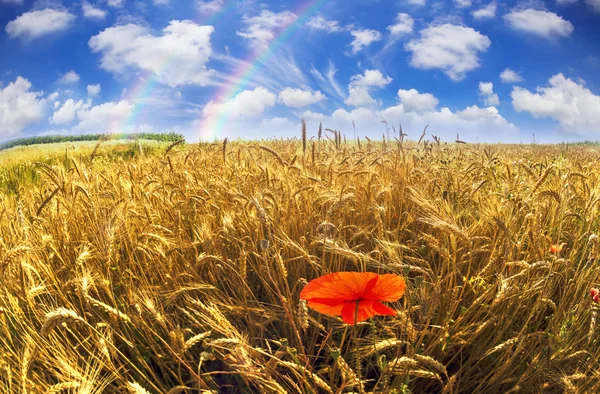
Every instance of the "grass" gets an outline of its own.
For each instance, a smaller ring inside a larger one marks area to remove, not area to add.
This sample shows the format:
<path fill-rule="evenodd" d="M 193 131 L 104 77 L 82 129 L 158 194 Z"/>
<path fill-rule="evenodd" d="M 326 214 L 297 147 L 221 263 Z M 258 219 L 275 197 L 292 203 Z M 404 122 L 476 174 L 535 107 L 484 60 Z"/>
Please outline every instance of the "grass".
<path fill-rule="evenodd" d="M 331 393 L 349 392 L 508 393 L 600 392 L 597 307 L 588 294 L 598 283 L 600 172 L 597 167 L 600 151 L 591 146 L 496 146 L 363 142 L 347 143 L 338 137 L 327 141 L 282 141 L 166 146 L 140 150 L 133 146 L 89 146 L 77 152 L 61 149 L 19 153 L 34 167 L 35 177 L 14 175 L 13 185 L 0 184 L 0 267 L 3 275 L 0 302 L 0 393 L 85 392 L 178 393 L 224 392 Z M 392 306 L 399 311 L 397 316 L 373 318 L 353 329 L 336 318 L 318 314 L 297 298 L 304 283 L 325 273 L 347 270 L 402 274 L 407 280 L 406 296 Z M 548 252 L 551 243 L 567 245 L 558 256 Z"/>
<path fill-rule="evenodd" d="M 24 189 L 38 182 L 38 171 L 36 167 L 40 164 L 53 165 L 60 165 L 67 170 L 71 170 L 74 159 L 80 161 L 90 156 L 98 146 L 98 154 L 109 160 L 119 157 L 132 158 L 146 151 L 151 154 L 167 144 L 163 142 L 146 140 L 138 142 L 124 142 L 120 140 L 111 140 L 109 141 L 90 141 L 70 142 L 12 147 L 0 152 L 0 190 L 13 194 L 19 194 L 20 189 Z"/>

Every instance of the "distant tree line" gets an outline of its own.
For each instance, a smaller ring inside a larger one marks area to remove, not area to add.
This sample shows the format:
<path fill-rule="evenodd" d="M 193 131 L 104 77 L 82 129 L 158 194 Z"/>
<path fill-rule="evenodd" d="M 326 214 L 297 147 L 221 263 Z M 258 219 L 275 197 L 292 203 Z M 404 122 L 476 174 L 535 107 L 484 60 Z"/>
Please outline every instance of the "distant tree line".
<path fill-rule="evenodd" d="M 168 133 L 144 133 L 122 134 L 95 134 L 73 135 L 58 135 L 38 136 L 15 139 L 0 144 L 0 150 L 8 149 L 17 146 L 27 146 L 37 144 L 47 144 L 67 142 L 90 141 L 97 141 L 102 139 L 107 140 L 134 140 L 138 139 L 145 140 L 153 140 L 163 142 L 175 142 L 184 139 L 183 135 L 173 132 Z"/>

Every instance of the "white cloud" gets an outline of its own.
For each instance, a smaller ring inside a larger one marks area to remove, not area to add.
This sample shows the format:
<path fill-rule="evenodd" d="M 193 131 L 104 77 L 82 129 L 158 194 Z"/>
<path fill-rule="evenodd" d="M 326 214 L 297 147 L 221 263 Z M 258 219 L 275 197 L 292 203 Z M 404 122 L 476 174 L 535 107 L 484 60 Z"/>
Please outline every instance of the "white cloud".
<path fill-rule="evenodd" d="M 94 106 L 87 109 L 81 109 L 76 112 L 79 123 L 71 129 L 77 133 L 114 133 L 121 132 L 124 124 L 131 114 L 133 107 L 126 99 L 118 102 L 109 102 Z"/>
<path fill-rule="evenodd" d="M 327 116 L 321 113 L 317 113 L 312 111 L 306 111 L 302 113 L 301 118 L 304 119 L 308 122 L 319 122 L 327 119 Z"/>
<path fill-rule="evenodd" d="M 596 95 L 581 83 L 577 83 L 560 73 L 549 78 L 549 86 L 536 88 L 536 94 L 520 87 L 514 87 L 511 93 L 513 107 L 519 112 L 525 111 L 538 118 L 547 117 L 554 119 L 567 131 L 573 131 L 587 134 L 600 131 L 600 96 Z"/>
<path fill-rule="evenodd" d="M 455 2 L 456 7 L 461 8 L 467 8 L 471 6 L 472 4 L 472 0 L 454 0 Z"/>
<path fill-rule="evenodd" d="M 366 135 L 372 138 L 381 138 L 382 127 L 377 127 L 383 119 L 396 126 L 400 122 L 404 131 L 408 133 L 410 138 L 418 138 L 425 126 L 429 124 L 427 139 L 432 134 L 442 137 L 442 141 L 454 141 L 458 132 L 462 139 L 467 141 L 496 142 L 501 141 L 519 142 L 518 129 L 503 118 L 495 107 L 481 108 L 475 105 L 466 107 L 458 111 L 453 111 L 445 107 L 437 109 L 430 98 L 408 110 L 401 103 L 379 110 L 374 108 L 360 107 L 351 110 L 339 109 L 327 114 L 309 111 L 299 114 L 297 119 L 282 117 L 272 118 L 261 116 L 259 121 L 246 118 L 228 118 L 222 132 L 210 131 L 211 117 L 206 118 L 202 122 L 207 131 L 203 135 L 203 140 L 210 140 L 214 138 L 234 138 L 241 135 L 246 138 L 276 138 L 297 136 L 300 129 L 300 119 L 305 118 L 310 136 L 315 136 L 320 121 L 324 128 L 340 130 L 347 135 L 351 135 L 354 121 L 357 134 L 362 137 Z M 194 122 L 192 128 L 196 134 L 190 133 L 195 139 L 201 122 Z M 413 97 L 423 98 L 428 96 L 415 91 Z"/>
<path fill-rule="evenodd" d="M 48 121 L 52 124 L 66 124 L 72 122 L 74 119 L 77 111 L 84 109 L 89 109 L 91 106 L 91 101 L 84 102 L 82 99 L 76 102 L 72 99 L 67 99 L 63 104 L 53 115 Z"/>
<path fill-rule="evenodd" d="M 372 106 L 377 104 L 377 101 L 371 97 L 370 93 L 371 87 L 382 88 L 391 82 L 392 78 L 388 77 L 384 77 L 382 73 L 378 70 L 366 70 L 363 74 L 354 75 L 350 80 L 349 89 L 349 95 L 345 102 L 348 105 L 357 107 L 364 106 Z"/>
<path fill-rule="evenodd" d="M 204 106 L 203 113 L 206 117 L 218 117 L 224 114 L 232 118 L 236 118 L 244 116 L 249 117 L 255 117 L 260 115 L 264 112 L 265 108 L 274 106 L 276 101 L 276 96 L 263 87 L 258 87 L 253 90 L 246 90 L 238 94 L 232 99 L 226 102 L 217 102 L 211 101 Z"/>
<path fill-rule="evenodd" d="M 403 105 L 405 111 L 410 112 L 415 112 L 430 111 L 435 109 L 440 101 L 431 93 L 419 93 L 416 89 L 404 90 L 400 89 L 397 93 L 401 104 Z"/>
<path fill-rule="evenodd" d="M 493 83 L 491 82 L 480 82 L 479 85 L 479 92 L 481 95 L 488 96 L 493 94 Z"/>
<path fill-rule="evenodd" d="M 274 129 L 274 133 L 279 133 L 287 131 L 292 128 L 296 128 L 299 124 L 291 122 L 288 118 L 284 117 L 276 117 L 274 118 L 261 120 L 260 125 L 260 129 L 270 129 L 268 130 Z"/>
<path fill-rule="evenodd" d="M 368 29 L 364 29 L 360 30 L 352 30 L 350 33 L 354 38 L 350 45 L 352 47 L 351 52 L 352 54 L 356 54 L 373 43 L 382 39 L 382 34 L 376 30 Z"/>
<path fill-rule="evenodd" d="M 397 37 L 412 33 L 414 25 L 414 19 L 409 15 L 405 13 L 398 13 L 396 19 L 396 23 L 387 27 L 391 35 Z"/>
<path fill-rule="evenodd" d="M 197 8 L 203 13 L 215 13 L 221 10 L 224 5 L 224 1 L 222 0 L 198 0 L 196 3 Z"/>
<path fill-rule="evenodd" d="M 310 73 L 315 76 L 319 87 L 328 94 L 328 96 L 338 100 L 344 100 L 345 92 L 341 88 L 335 79 L 335 75 L 338 71 L 333 63 L 330 58 L 328 67 L 323 73 L 318 70 L 311 63 Z"/>
<path fill-rule="evenodd" d="M 329 33 L 332 33 L 344 31 L 344 29 L 340 26 L 338 22 L 333 20 L 329 20 L 325 18 L 321 15 L 317 15 L 309 19 L 306 25 L 312 29 L 325 31 Z"/>
<path fill-rule="evenodd" d="M 549 39 L 561 37 L 567 37 L 573 32 L 574 28 L 572 24 L 556 14 L 548 11 L 532 9 L 531 8 L 522 10 L 514 10 L 504 16 L 505 21 L 509 24 L 510 27 L 518 31 L 532 34 L 541 37 Z"/>
<path fill-rule="evenodd" d="M 382 73 L 378 70 L 367 70 L 361 75 L 354 75 L 351 79 L 351 85 L 371 86 L 376 87 L 384 87 L 392 81 L 392 78 L 388 77 L 384 77 Z"/>
<path fill-rule="evenodd" d="M 326 97 L 319 91 L 315 92 L 307 91 L 300 89 L 288 87 L 279 93 L 278 97 L 279 101 L 284 103 L 286 106 L 291 107 L 298 108 L 307 106 L 316 103 L 325 99 Z"/>
<path fill-rule="evenodd" d="M 477 10 L 473 11 L 472 14 L 473 18 L 480 20 L 483 19 L 490 19 L 495 18 L 497 9 L 497 5 L 496 2 L 491 2 L 486 6 Z"/>
<path fill-rule="evenodd" d="M 75 84 L 79 82 L 80 78 L 80 77 L 74 70 L 70 70 L 61 76 L 57 82 L 57 83 L 62 84 Z"/>
<path fill-rule="evenodd" d="M 464 109 L 464 110 L 456 112 L 456 116 L 460 119 L 466 121 L 482 122 L 489 121 L 495 122 L 501 124 L 505 123 L 508 127 L 508 123 L 499 115 L 499 111 L 493 106 L 490 106 L 486 108 L 481 108 L 475 105 L 471 106 Z"/>
<path fill-rule="evenodd" d="M 520 75 L 520 74 L 511 69 L 507 68 L 505 70 L 501 72 L 500 77 L 502 82 L 505 83 L 515 83 L 523 81 L 523 79 Z"/>
<path fill-rule="evenodd" d="M 586 0 L 586 2 L 594 11 L 599 12 L 600 12 L 600 0 Z"/>
<path fill-rule="evenodd" d="M 125 0 L 107 0 L 108 7 L 109 6 L 115 8 L 120 8 L 124 6 Z"/>
<path fill-rule="evenodd" d="M 47 8 L 42 10 L 35 10 L 23 14 L 7 24 L 5 29 L 8 35 L 13 38 L 20 37 L 27 40 L 35 38 L 64 30 L 68 28 L 77 17 L 65 10 Z"/>
<path fill-rule="evenodd" d="M 496 106 L 500 104 L 499 98 L 497 94 L 493 90 L 493 82 L 479 82 L 479 94 L 482 98 L 486 106 Z"/>
<path fill-rule="evenodd" d="M 372 98 L 367 87 L 363 86 L 349 86 L 349 95 L 345 102 L 347 104 L 355 107 L 368 106 L 372 106 L 377 104 L 376 100 Z"/>
<path fill-rule="evenodd" d="M 426 0 L 404 0 L 403 2 L 408 5 L 411 6 L 416 6 L 418 7 L 423 6 L 426 4 Z"/>
<path fill-rule="evenodd" d="M 30 125 L 38 122 L 43 119 L 46 105 L 46 100 L 42 98 L 43 92 L 36 92 L 30 90 L 32 86 L 28 80 L 19 76 L 15 81 L 0 89 L 0 138 L 17 134 Z"/>
<path fill-rule="evenodd" d="M 99 84 L 96 84 L 92 85 L 88 85 L 87 88 L 87 95 L 90 97 L 95 97 L 99 95 L 101 91 L 101 85 Z"/>
<path fill-rule="evenodd" d="M 339 71 L 335 68 L 335 66 L 331 60 L 329 60 L 329 66 L 325 74 L 326 78 L 327 81 L 333 90 L 336 94 L 340 98 L 344 96 L 343 92 L 341 88 L 337 82 L 335 78 L 335 74 Z"/>
<path fill-rule="evenodd" d="M 237 32 L 237 35 L 249 40 L 252 46 L 263 48 L 267 46 L 269 42 L 275 38 L 277 30 L 289 25 L 296 20 L 296 15 L 289 11 L 285 11 L 277 13 L 267 10 L 263 10 L 259 15 L 251 17 L 245 16 L 241 19 L 246 26 L 244 30 Z"/>
<path fill-rule="evenodd" d="M 99 8 L 97 8 L 92 5 L 89 2 L 85 1 L 82 4 L 83 17 L 90 19 L 103 19 L 107 16 L 107 12 Z"/>
<path fill-rule="evenodd" d="M 111 27 L 106 29 L 89 40 L 89 45 L 92 51 L 102 53 L 100 68 L 119 74 L 131 69 L 135 70 L 152 71 L 159 81 L 170 86 L 189 85 L 197 85 L 204 86 L 210 83 L 210 78 L 215 74 L 213 70 L 207 69 L 206 64 L 212 53 L 210 38 L 211 34 L 215 29 L 211 26 L 200 26 L 191 21 L 182 21 L 172 20 L 164 30 L 161 36 L 154 36 L 148 28 L 133 24 Z"/>
<path fill-rule="evenodd" d="M 336 110 L 328 119 L 323 120 L 324 127 L 342 130 L 353 130 L 352 122 L 354 122 L 358 133 L 368 132 L 370 136 L 378 136 L 373 134 L 373 125 L 384 119 L 390 124 L 396 125 L 400 122 L 404 131 L 409 133 L 411 138 L 418 138 L 425 125 L 429 125 L 428 132 L 452 141 L 456 138 L 456 134 L 460 133 L 461 139 L 473 141 L 478 139 L 493 142 L 497 141 L 518 140 L 516 136 L 518 129 L 501 116 L 496 108 L 492 106 L 485 108 L 481 108 L 475 105 L 471 106 L 459 111 L 453 112 L 447 107 L 439 109 L 432 108 L 421 110 L 407 110 L 402 103 L 377 111 L 363 107 L 356 108 L 351 111 L 340 109 Z M 420 95 L 417 91 L 415 95 Z"/>
<path fill-rule="evenodd" d="M 491 43 L 488 37 L 469 27 L 447 24 L 430 26 L 421 31 L 421 37 L 417 39 L 412 39 L 405 45 L 405 49 L 412 52 L 410 65 L 416 68 L 425 69 L 442 69 L 453 81 L 461 81 L 467 73 L 479 67 L 479 53 L 487 51 Z"/>

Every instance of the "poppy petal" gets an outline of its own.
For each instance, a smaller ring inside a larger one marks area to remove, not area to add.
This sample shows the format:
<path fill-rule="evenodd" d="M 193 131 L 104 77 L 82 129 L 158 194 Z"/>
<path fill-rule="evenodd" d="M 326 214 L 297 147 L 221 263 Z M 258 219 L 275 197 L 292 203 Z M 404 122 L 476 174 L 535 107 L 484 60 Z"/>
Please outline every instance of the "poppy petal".
<path fill-rule="evenodd" d="M 351 325 L 355 323 L 356 302 L 348 302 L 344 304 L 344 305 L 341 312 L 341 315 L 344 322 Z"/>
<path fill-rule="evenodd" d="M 380 315 L 396 315 L 398 312 L 395 310 L 377 301 L 373 303 L 373 309 Z"/>
<path fill-rule="evenodd" d="M 378 274 L 370 272 L 335 272 L 335 273 L 324 275 L 309 282 L 301 291 L 300 298 L 309 301 L 314 298 L 321 299 L 329 299 L 342 301 L 353 301 L 364 298 L 365 289 L 370 285 L 377 287 L 377 283 Z"/>
<path fill-rule="evenodd" d="M 317 302 L 309 301 L 307 303 L 309 307 L 317 311 L 318 312 L 332 316 L 338 316 L 342 315 L 342 309 L 345 304 L 343 302 L 339 302 L 336 304 L 325 304 Z"/>
<path fill-rule="evenodd" d="M 345 323 L 350 324 L 358 323 L 366 320 L 376 315 L 397 315 L 396 311 L 376 301 L 368 301 L 364 300 L 359 302 L 358 309 L 358 315 L 355 320 L 356 306 L 356 302 L 351 302 L 345 303 L 342 309 L 341 316 Z"/>
<path fill-rule="evenodd" d="M 403 278 L 394 274 L 385 274 L 380 276 L 374 287 L 370 291 L 365 293 L 363 298 L 367 300 L 394 302 L 401 298 L 404 294 L 406 289 L 406 284 Z"/>

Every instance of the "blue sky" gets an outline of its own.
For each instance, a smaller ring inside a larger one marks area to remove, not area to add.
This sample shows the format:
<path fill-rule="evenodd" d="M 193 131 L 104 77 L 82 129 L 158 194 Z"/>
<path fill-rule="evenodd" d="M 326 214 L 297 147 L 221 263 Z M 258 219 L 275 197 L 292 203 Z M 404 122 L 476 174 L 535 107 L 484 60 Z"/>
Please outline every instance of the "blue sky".
<path fill-rule="evenodd" d="M 56 1 L 0 0 L 0 140 L 36 135 L 126 132 L 180 132 L 192 143 L 202 139 L 291 137 L 299 135 L 300 119 L 306 119 L 311 136 L 315 134 L 319 123 L 347 134 L 380 138 L 385 129 L 382 119 L 397 129 L 399 122 L 410 138 L 418 138 L 426 124 L 430 133 L 450 142 L 457 137 L 472 142 L 531 142 L 554 142 L 599 139 L 600 123 L 600 0 L 562 0 L 505 2 L 485 0 L 310 1 L 196 0 L 120 0 Z"/>

